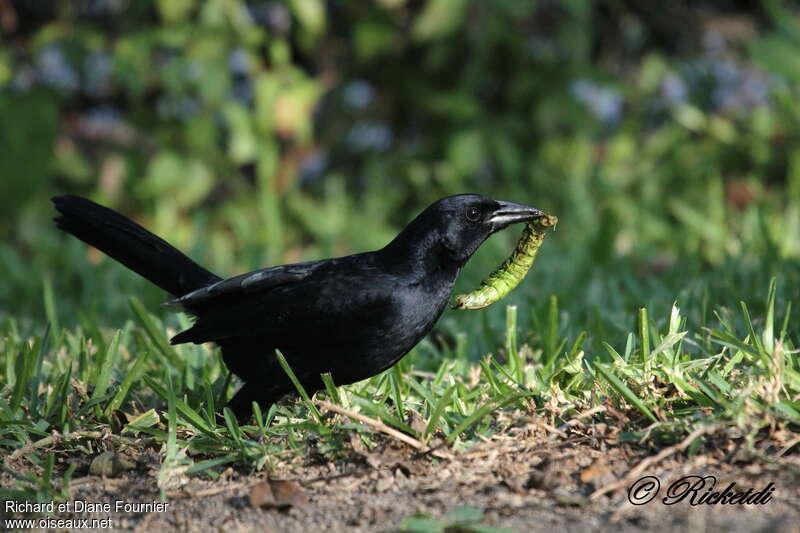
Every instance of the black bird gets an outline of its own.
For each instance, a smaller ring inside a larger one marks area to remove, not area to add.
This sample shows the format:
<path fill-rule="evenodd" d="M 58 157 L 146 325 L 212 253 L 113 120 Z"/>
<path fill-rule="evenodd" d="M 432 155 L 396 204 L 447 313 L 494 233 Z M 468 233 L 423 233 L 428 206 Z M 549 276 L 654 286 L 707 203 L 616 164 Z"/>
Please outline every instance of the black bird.
<path fill-rule="evenodd" d="M 61 216 L 54 220 L 60 229 L 95 247 L 176 297 L 166 305 L 181 306 L 196 318 L 193 326 L 171 338 L 172 344 L 213 342 L 221 347 L 224 363 L 245 382 L 228 405 L 242 419 L 250 414 L 253 400 L 265 407 L 295 389 L 274 357 L 275 349 L 282 351 L 300 382 L 309 391 L 324 387 L 319 374 L 329 372 L 337 385 L 352 383 L 375 375 L 396 363 L 428 333 L 445 308 L 459 272 L 478 247 L 493 233 L 515 223 L 530 221 L 544 214 L 536 208 L 471 194 L 442 198 L 423 211 L 381 250 L 336 258 L 277 266 L 223 279 L 194 262 L 171 245 L 119 213 L 78 196 L 60 196 L 52 199 Z"/>

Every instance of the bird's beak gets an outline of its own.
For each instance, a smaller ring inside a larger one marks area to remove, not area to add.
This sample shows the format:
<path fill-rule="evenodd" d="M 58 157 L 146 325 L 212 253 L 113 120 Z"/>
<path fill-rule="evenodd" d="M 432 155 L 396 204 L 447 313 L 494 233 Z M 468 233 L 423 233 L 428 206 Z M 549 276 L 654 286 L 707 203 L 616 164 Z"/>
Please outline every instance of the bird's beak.
<path fill-rule="evenodd" d="M 492 226 L 492 231 L 498 231 L 514 223 L 527 222 L 535 219 L 546 214 L 538 209 L 533 207 L 511 202 L 498 201 L 499 206 L 487 220 Z"/>

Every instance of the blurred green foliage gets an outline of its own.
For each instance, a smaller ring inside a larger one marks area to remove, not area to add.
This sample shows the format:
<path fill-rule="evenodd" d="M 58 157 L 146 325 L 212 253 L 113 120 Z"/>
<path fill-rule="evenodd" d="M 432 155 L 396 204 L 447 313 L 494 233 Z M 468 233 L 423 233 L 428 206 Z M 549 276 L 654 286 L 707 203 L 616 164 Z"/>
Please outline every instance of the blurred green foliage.
<path fill-rule="evenodd" d="M 531 204 L 558 215 L 561 222 L 524 297 L 540 300 L 551 291 L 586 295 L 590 268 L 614 269 L 622 257 L 642 276 L 684 276 L 693 269 L 723 268 L 732 261 L 768 271 L 800 256 L 800 17 L 791 3 L 772 0 L 742 9 L 737 2 L 678 2 L 656 14 L 641 2 L 512 0 L 245 1 L 241 0 L 0 1 L 0 139 L 4 148 L 0 163 L 0 312 L 42 316 L 41 278 L 50 277 L 66 308 L 86 313 L 127 313 L 124 298 L 101 297 L 136 290 L 152 303 L 164 296 L 152 287 L 96 255 L 55 233 L 48 196 L 61 193 L 79 193 L 127 213 L 220 273 L 231 274 L 266 265 L 380 248 L 423 207 L 441 196 L 469 191 Z M 465 274 L 464 287 L 472 286 L 508 253 L 514 234 L 487 242 Z"/>

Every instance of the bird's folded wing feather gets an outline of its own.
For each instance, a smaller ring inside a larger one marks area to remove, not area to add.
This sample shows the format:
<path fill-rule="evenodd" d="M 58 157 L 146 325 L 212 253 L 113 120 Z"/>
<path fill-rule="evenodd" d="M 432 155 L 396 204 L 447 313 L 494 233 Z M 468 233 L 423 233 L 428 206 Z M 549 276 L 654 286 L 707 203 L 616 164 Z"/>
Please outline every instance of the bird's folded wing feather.
<path fill-rule="evenodd" d="M 219 341 L 236 338 L 259 337 L 278 342 L 295 339 L 308 335 L 310 331 L 334 344 L 340 338 L 351 338 L 358 324 L 388 317 L 393 304 L 392 291 L 385 277 L 367 264 L 361 264 L 356 268 L 337 268 L 337 260 L 327 260 L 313 263 L 276 267 L 231 278 L 178 298 L 174 303 L 183 305 L 197 316 L 197 320 L 191 328 L 175 336 L 171 343 Z"/>
<path fill-rule="evenodd" d="M 168 306 L 182 305 L 190 309 L 196 306 L 208 303 L 213 300 L 222 297 L 268 290 L 289 283 L 299 281 L 309 276 L 315 268 L 317 262 L 279 266 L 263 269 L 222 280 L 169 301 L 164 304 Z"/>

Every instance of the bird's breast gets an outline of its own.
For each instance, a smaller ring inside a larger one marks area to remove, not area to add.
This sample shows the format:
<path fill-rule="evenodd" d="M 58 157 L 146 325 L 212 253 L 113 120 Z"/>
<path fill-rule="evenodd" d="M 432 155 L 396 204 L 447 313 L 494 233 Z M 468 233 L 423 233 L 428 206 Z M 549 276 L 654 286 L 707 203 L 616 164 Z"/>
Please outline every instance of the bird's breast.
<path fill-rule="evenodd" d="M 432 328 L 446 307 L 453 287 L 453 282 L 444 282 L 431 287 L 422 284 L 410 286 L 393 294 L 392 312 L 387 315 L 380 326 L 380 335 L 372 337 L 367 350 L 374 359 L 381 361 L 380 368 L 388 368 L 412 349 Z"/>

